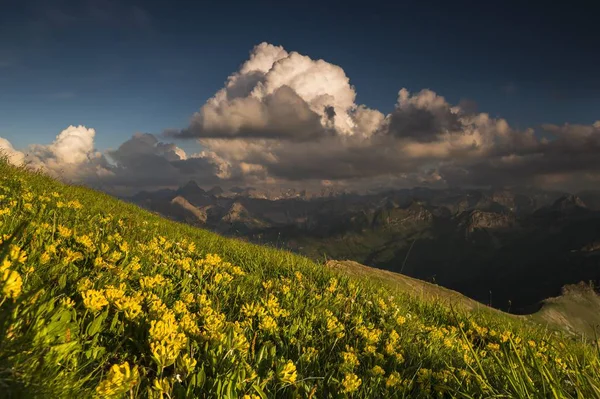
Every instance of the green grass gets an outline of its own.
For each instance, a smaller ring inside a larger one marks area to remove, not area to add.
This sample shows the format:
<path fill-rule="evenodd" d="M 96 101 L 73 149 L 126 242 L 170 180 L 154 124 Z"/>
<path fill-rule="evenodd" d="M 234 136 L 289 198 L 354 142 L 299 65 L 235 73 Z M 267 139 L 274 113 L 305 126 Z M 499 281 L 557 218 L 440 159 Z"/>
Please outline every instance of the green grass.
<path fill-rule="evenodd" d="M 535 323 L 507 318 L 492 312 L 480 312 L 456 303 L 414 295 L 366 275 L 355 275 L 329 268 L 292 253 L 249 244 L 164 219 L 90 189 L 62 184 L 40 174 L 28 172 L 0 162 L 0 391 L 4 397 L 123 397 L 300 398 L 387 397 L 600 398 L 600 365 L 597 345 L 550 331 Z"/>

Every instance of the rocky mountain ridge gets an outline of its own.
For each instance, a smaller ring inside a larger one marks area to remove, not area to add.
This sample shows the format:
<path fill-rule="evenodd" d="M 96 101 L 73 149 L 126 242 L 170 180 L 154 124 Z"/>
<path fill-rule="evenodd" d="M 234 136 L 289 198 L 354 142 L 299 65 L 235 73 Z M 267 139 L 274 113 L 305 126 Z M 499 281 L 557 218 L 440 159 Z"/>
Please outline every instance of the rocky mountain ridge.
<path fill-rule="evenodd" d="M 218 188 L 204 190 L 194 183 L 189 183 L 177 190 L 164 190 L 154 193 L 141 193 L 128 199 L 141 206 L 173 219 L 258 243 L 279 246 L 314 258 L 351 259 L 366 265 L 402 273 L 451 288 L 487 304 L 506 310 L 525 312 L 545 298 L 558 295 L 562 286 L 590 280 L 600 282 L 600 210 L 588 207 L 578 195 L 530 190 L 404 189 L 364 195 L 344 193 L 339 195 L 311 198 L 302 197 L 293 192 L 291 197 L 272 200 L 260 195 L 258 191 L 238 188 L 236 193 Z"/>

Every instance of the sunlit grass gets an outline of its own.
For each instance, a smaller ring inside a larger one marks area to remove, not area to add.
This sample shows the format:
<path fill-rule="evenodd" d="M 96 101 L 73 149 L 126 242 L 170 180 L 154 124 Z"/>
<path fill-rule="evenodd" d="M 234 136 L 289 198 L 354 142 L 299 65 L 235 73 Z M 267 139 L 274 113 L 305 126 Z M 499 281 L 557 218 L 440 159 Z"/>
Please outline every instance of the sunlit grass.
<path fill-rule="evenodd" d="M 531 323 L 513 321 L 487 312 L 470 312 L 418 299 L 366 279 L 339 274 L 292 253 L 253 245 L 169 221 L 98 192 L 80 187 L 63 185 L 47 177 L 0 163 L 0 392 L 7 397 L 140 397 L 299 398 L 386 397 L 503 397 L 600 398 L 600 366 L 597 346 L 553 333 Z"/>

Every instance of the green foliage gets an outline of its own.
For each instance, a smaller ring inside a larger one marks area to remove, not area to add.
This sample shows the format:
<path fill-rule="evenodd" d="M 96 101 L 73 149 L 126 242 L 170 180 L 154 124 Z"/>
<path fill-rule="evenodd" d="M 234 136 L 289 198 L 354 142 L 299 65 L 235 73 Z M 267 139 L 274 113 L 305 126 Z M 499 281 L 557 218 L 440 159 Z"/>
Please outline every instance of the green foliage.
<path fill-rule="evenodd" d="M 166 220 L 92 190 L 61 184 L 44 176 L 0 163 L 0 389 L 7 397 L 205 397 L 224 398 L 465 397 L 523 397 L 600 398 L 600 365 L 597 346 L 544 330 L 534 323 L 511 321 L 486 313 L 472 313 L 429 302 L 377 285 L 370 280 L 337 273 L 291 253 L 252 245 Z"/>

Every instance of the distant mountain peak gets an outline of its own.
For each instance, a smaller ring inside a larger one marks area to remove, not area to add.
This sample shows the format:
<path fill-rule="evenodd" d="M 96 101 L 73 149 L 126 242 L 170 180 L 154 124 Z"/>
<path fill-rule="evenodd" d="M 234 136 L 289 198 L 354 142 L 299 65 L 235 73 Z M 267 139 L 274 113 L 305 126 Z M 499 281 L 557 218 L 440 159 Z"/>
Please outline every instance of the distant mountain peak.
<path fill-rule="evenodd" d="M 207 192 L 201 188 L 194 180 L 191 180 L 183 186 L 178 190 L 180 193 L 187 194 L 203 194 Z"/>
<path fill-rule="evenodd" d="M 570 194 L 561 197 L 555 201 L 551 207 L 551 209 L 559 211 L 565 211 L 574 210 L 580 208 L 587 208 L 586 204 L 577 196 L 572 194 Z"/>

